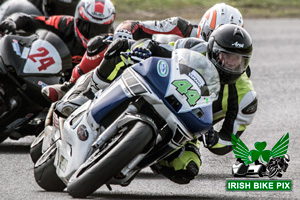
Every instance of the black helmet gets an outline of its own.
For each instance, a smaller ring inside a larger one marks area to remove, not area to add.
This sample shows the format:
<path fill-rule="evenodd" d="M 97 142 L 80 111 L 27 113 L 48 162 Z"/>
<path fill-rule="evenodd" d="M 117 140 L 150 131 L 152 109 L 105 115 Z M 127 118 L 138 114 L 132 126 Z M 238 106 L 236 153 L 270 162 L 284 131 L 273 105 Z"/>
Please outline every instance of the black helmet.
<path fill-rule="evenodd" d="M 73 16 L 77 5 L 80 0 L 43 0 L 43 6 L 42 4 L 43 11 L 46 16 L 59 15 L 68 15 Z"/>
<path fill-rule="evenodd" d="M 220 26 L 213 32 L 209 38 L 208 43 L 207 51 L 208 57 L 217 68 L 219 73 L 220 79 L 221 84 L 231 84 L 235 82 L 246 70 L 248 66 L 252 53 L 252 40 L 249 34 L 246 30 L 239 26 L 234 24 L 225 24 Z"/>

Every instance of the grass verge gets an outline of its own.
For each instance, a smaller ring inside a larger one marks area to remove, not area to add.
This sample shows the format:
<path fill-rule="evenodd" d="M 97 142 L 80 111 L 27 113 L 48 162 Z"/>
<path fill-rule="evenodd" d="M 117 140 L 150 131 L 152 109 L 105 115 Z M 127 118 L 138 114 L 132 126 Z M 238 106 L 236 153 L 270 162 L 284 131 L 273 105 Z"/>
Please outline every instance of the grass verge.
<path fill-rule="evenodd" d="M 140 20 L 148 20 L 162 19 L 167 18 L 173 16 L 180 16 L 187 19 L 200 19 L 206 10 L 212 6 L 217 3 L 223 2 L 227 4 L 235 7 L 239 9 L 243 15 L 244 18 L 288 18 L 286 17 L 300 18 L 300 0 L 228 0 L 219 1 L 215 0 L 112 0 L 116 8 L 117 15 L 117 19 L 122 21 L 127 19 Z"/>

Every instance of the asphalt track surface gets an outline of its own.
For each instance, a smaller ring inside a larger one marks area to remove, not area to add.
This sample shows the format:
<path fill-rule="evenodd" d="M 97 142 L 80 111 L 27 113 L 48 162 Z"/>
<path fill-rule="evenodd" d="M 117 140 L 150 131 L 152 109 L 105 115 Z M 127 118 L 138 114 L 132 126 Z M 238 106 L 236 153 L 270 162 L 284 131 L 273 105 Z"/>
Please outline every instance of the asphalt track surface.
<path fill-rule="evenodd" d="M 299 169 L 300 161 L 299 155 L 300 149 L 299 141 L 300 99 L 300 19 L 245 19 L 245 27 L 251 35 L 254 43 L 254 51 L 251 63 L 252 74 L 251 76 L 259 101 L 258 111 L 252 123 L 241 138 L 248 147 L 253 149 L 254 142 L 266 141 L 268 145 L 265 149 L 271 149 L 281 136 L 289 132 L 290 138 L 288 153 L 291 157 L 291 161 L 287 171 L 281 179 L 292 179 L 293 187 L 291 192 L 232 192 L 226 191 L 226 179 L 233 179 L 230 168 L 235 161 L 234 153 L 230 153 L 224 156 L 217 156 L 212 154 L 206 149 L 201 147 L 203 165 L 197 178 L 188 185 L 178 185 L 158 175 L 153 174 L 149 169 L 143 170 L 128 187 L 113 186 L 110 192 L 104 185 L 88 198 L 97 199 L 180 199 L 184 200 L 191 199 L 300 199 L 300 173 Z M 29 152 L 29 147 L 34 138 L 30 136 L 17 141 L 7 140 L 0 145 L 0 199 L 6 200 L 13 199 L 33 199 L 72 199 L 66 191 L 58 193 L 43 191 L 35 182 L 33 174 L 33 164 L 30 159 Z"/>

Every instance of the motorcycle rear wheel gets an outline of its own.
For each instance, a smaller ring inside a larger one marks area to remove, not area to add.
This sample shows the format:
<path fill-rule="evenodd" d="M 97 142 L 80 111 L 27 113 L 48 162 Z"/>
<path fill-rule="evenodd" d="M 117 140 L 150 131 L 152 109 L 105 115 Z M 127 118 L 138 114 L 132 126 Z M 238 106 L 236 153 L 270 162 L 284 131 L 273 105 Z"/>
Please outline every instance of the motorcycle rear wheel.
<path fill-rule="evenodd" d="M 36 163 L 38 159 L 42 156 L 42 148 L 44 137 L 44 132 L 41 133 L 41 134 L 37 136 L 37 137 L 31 145 L 30 148 L 30 156 L 34 164 L 35 163 Z"/>
<path fill-rule="evenodd" d="M 91 162 L 89 166 L 83 169 L 85 171 L 77 173 L 78 171 L 72 176 L 67 186 L 67 190 L 70 195 L 75 198 L 82 198 L 86 197 L 94 192 L 113 177 L 119 172 L 136 156 L 142 152 L 144 148 L 148 145 L 153 136 L 153 132 L 151 127 L 147 124 L 139 121 L 128 132 L 124 137 L 119 140 L 113 148 L 97 162 Z"/>
<path fill-rule="evenodd" d="M 37 183 L 40 187 L 47 191 L 63 191 L 66 187 L 62 180 L 58 177 L 56 173 L 56 169 L 54 165 L 54 161 L 56 152 L 57 149 L 54 143 L 53 146 L 48 149 L 40 158 L 39 161 L 38 159 L 34 168 L 34 176 Z"/>

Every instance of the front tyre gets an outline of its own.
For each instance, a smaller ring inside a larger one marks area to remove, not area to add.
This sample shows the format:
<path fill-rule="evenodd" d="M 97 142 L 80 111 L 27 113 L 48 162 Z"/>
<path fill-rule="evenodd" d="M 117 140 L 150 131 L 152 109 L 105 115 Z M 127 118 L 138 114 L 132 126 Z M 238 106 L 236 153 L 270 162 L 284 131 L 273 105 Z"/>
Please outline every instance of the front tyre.
<path fill-rule="evenodd" d="M 152 129 L 148 124 L 138 121 L 128 132 L 126 135 L 116 142 L 116 145 L 112 147 L 113 148 L 97 162 L 92 162 L 88 168 L 82 169 L 86 171 L 78 173 L 78 170 L 71 178 L 67 187 L 68 192 L 72 197 L 79 198 L 83 198 L 91 194 L 108 181 L 124 168 L 132 159 L 142 152 L 144 148 L 148 145 L 153 136 Z"/>

